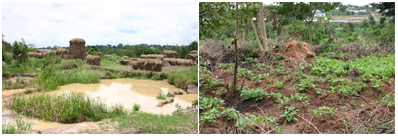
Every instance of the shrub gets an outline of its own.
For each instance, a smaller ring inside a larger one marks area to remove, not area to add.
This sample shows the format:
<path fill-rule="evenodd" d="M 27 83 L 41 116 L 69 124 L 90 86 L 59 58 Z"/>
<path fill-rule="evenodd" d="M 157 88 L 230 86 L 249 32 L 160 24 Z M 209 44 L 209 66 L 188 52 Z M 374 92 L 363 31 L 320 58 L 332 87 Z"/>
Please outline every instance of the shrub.
<path fill-rule="evenodd" d="M 133 107 L 134 112 L 135 111 L 140 111 L 138 110 L 142 107 L 140 105 L 135 103 Z"/>

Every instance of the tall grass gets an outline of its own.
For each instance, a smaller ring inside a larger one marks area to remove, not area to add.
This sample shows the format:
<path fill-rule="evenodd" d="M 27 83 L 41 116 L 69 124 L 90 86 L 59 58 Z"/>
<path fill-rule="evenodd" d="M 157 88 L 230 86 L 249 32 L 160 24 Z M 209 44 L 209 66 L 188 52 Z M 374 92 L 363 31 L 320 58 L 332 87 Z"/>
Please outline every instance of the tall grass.
<path fill-rule="evenodd" d="M 15 122 L 15 126 L 11 124 L 14 122 L 10 122 L 7 124 L 2 124 L 2 134 L 20 134 L 25 132 L 23 131 L 28 131 L 32 129 L 31 125 L 32 123 L 28 121 L 28 122 L 23 121 L 21 118 L 17 117 L 16 117 L 14 121 Z"/>
<path fill-rule="evenodd" d="M 33 94 L 27 98 L 24 96 L 15 96 L 13 100 L 10 105 L 10 108 L 17 113 L 49 121 L 65 123 L 74 123 L 86 121 L 98 121 L 104 118 L 112 117 L 121 115 L 126 113 L 126 111 L 122 105 L 115 105 L 108 109 L 106 105 L 98 98 L 91 98 L 85 95 L 77 94 L 75 93 L 58 95 L 58 96 L 41 93 L 39 94 Z"/>
<path fill-rule="evenodd" d="M 37 78 L 35 79 L 40 88 L 44 89 L 45 90 L 55 90 L 59 88 L 59 86 L 64 85 L 71 83 L 86 83 L 84 84 L 93 83 L 98 83 L 100 79 L 100 77 L 99 73 L 94 70 L 84 69 L 79 69 L 69 72 L 71 73 L 67 72 L 56 71 L 54 67 L 49 66 L 49 67 L 44 68 Z"/>
<path fill-rule="evenodd" d="M 186 84 L 191 83 L 198 83 L 198 66 L 196 65 L 197 66 L 193 66 L 189 69 L 185 70 L 175 70 L 169 71 L 168 76 L 168 83 L 172 84 L 179 88 L 186 89 Z"/>

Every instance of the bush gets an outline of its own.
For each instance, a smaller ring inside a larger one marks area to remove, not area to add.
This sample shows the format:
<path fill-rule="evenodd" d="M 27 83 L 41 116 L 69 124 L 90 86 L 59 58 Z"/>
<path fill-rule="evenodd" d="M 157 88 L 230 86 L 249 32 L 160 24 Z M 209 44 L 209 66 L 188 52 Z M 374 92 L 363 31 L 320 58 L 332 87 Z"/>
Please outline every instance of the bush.
<path fill-rule="evenodd" d="M 348 41 L 353 42 L 356 40 L 352 37 L 350 35 L 347 39 Z"/>
<path fill-rule="evenodd" d="M 6 62 L 7 64 L 11 64 L 12 58 L 12 54 L 8 52 L 3 52 L 2 57 L 2 61 Z"/>

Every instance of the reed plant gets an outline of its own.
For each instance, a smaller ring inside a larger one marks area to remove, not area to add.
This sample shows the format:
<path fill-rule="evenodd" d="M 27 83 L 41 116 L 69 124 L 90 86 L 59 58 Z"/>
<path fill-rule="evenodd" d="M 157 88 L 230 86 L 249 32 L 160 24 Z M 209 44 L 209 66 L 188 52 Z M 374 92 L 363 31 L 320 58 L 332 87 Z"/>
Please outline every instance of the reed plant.
<path fill-rule="evenodd" d="M 86 84 L 93 83 L 98 83 L 100 80 L 100 76 L 98 72 L 94 70 L 88 69 L 77 69 L 73 71 L 69 72 L 56 71 L 55 67 L 50 66 L 45 68 L 42 71 L 35 80 L 39 87 L 46 91 L 51 90 L 55 90 L 59 88 L 59 86 L 68 84 L 73 83 L 82 83 Z"/>

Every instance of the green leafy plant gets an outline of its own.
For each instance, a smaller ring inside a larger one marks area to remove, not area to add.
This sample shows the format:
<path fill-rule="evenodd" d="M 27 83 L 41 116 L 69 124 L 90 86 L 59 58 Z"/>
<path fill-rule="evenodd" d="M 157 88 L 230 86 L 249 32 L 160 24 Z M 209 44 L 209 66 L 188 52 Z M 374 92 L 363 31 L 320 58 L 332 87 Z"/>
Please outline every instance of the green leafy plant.
<path fill-rule="evenodd" d="M 158 93 L 160 94 L 156 97 L 157 99 L 166 100 L 166 95 L 165 97 L 162 93 Z"/>
<path fill-rule="evenodd" d="M 276 86 L 280 89 L 284 87 L 284 84 L 281 82 L 277 81 L 273 84 Z"/>
<path fill-rule="evenodd" d="M 306 80 L 301 80 L 300 84 L 295 84 L 293 87 L 297 89 L 299 89 L 299 91 L 304 92 L 308 91 L 309 89 L 314 88 L 317 86 L 310 81 Z"/>
<path fill-rule="evenodd" d="M 248 90 L 244 89 L 241 92 L 240 96 L 242 96 L 244 101 L 245 100 L 252 98 L 257 98 L 254 100 L 262 100 L 266 94 L 267 95 L 269 94 L 263 89 L 259 87 L 257 88 Z"/>
<path fill-rule="evenodd" d="M 142 107 L 140 105 L 135 103 L 133 107 L 134 112 L 135 111 L 140 111 L 138 110 Z"/>
<path fill-rule="evenodd" d="M 337 108 L 331 107 L 321 106 L 323 107 L 319 107 L 319 110 L 315 109 L 311 110 L 312 113 L 317 116 L 321 116 L 323 121 L 324 120 L 325 120 L 327 116 L 333 117 L 332 116 L 336 115 L 336 113 L 335 113 Z"/>
<path fill-rule="evenodd" d="M 292 79 L 292 75 L 287 75 L 283 78 L 287 81 L 290 81 Z"/>
<path fill-rule="evenodd" d="M 288 107 L 285 107 L 285 110 L 283 114 L 279 116 L 282 117 L 286 117 L 286 120 L 290 122 L 290 121 L 294 120 L 298 121 L 298 120 L 295 116 L 295 114 L 300 110 L 296 110 L 295 107 L 296 106 L 292 106 Z"/>

